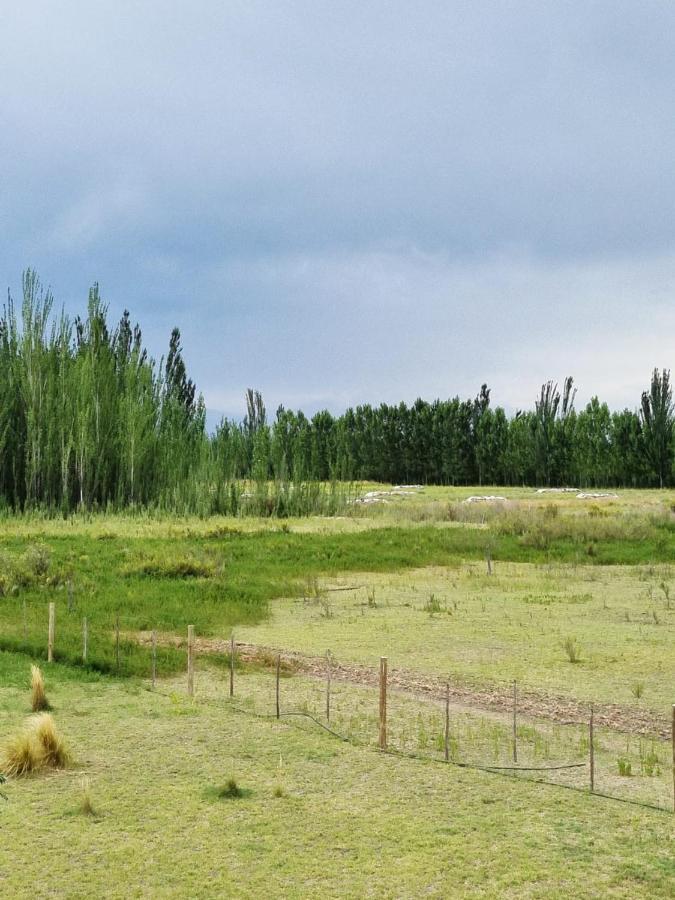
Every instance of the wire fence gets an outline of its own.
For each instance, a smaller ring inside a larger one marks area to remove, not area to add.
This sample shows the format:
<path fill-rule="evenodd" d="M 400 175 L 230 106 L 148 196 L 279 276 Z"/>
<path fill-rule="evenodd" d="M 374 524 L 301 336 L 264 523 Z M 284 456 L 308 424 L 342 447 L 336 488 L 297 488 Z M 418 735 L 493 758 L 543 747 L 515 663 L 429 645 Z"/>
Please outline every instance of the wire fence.
<path fill-rule="evenodd" d="M 586 722 L 562 722 L 519 712 L 517 686 L 510 708 L 486 709 L 453 702 L 449 688 L 445 697 L 391 687 L 402 680 L 403 673 L 383 662 L 378 674 L 358 666 L 347 678 L 336 677 L 337 661 L 329 654 L 323 659 L 299 653 L 277 652 L 264 649 L 254 655 L 246 644 L 238 650 L 259 663 L 258 669 L 230 669 L 230 689 L 224 692 L 221 680 L 197 677 L 197 696 L 205 700 L 224 700 L 243 712 L 293 721 L 301 727 L 322 728 L 336 738 L 361 747 L 565 787 L 668 812 L 675 812 L 675 706 L 673 707 L 673 735 L 638 733 L 596 724 L 592 707 Z M 309 661 L 311 673 L 298 668 L 298 660 Z"/>
<path fill-rule="evenodd" d="M 24 649 L 35 655 L 112 672 L 144 676 L 155 686 L 157 679 L 183 668 L 185 692 L 206 701 L 225 701 L 242 712 L 291 721 L 300 727 L 320 728 L 343 741 L 366 748 L 570 788 L 665 811 L 675 811 L 675 705 L 672 709 L 672 734 L 663 728 L 633 730 L 607 726 L 589 705 L 587 720 L 561 721 L 519 706 L 518 685 L 512 684 L 512 694 L 501 691 L 500 701 L 493 709 L 457 700 L 454 690 L 402 688 L 408 672 L 391 666 L 383 657 L 379 671 L 362 666 L 340 664 L 333 656 L 318 657 L 293 651 L 258 648 L 213 639 L 201 642 L 191 625 L 186 639 L 149 632 L 129 635 L 116 614 L 106 628 L 62 614 L 59 628 L 54 604 L 49 604 L 48 617 L 35 618 L 35 611 L 4 633 L 0 643 L 5 649 Z M 197 652 L 228 666 L 229 678 L 200 677 Z"/>

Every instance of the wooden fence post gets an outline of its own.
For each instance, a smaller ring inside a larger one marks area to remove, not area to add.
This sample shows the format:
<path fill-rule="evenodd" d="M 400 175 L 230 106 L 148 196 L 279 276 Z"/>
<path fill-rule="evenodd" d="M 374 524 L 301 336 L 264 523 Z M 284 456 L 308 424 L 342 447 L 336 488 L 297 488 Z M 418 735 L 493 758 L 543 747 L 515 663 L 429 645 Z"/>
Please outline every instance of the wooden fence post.
<path fill-rule="evenodd" d="M 119 613 L 116 617 L 115 628 L 115 647 L 116 669 L 119 674 L 120 666 L 120 636 L 119 617 Z"/>
<path fill-rule="evenodd" d="M 82 626 L 83 630 L 83 643 L 82 658 L 84 663 L 88 662 L 87 661 L 88 649 L 88 626 L 87 619 L 88 618 L 84 617 Z"/>
<path fill-rule="evenodd" d="M 445 761 L 449 763 L 449 716 L 450 694 L 450 687 L 449 682 L 446 684 L 445 707 L 445 723 L 444 746 L 444 753 Z"/>
<path fill-rule="evenodd" d="M 387 748 L 387 667 L 388 661 L 386 657 L 380 657 L 380 674 L 379 715 L 379 748 L 383 750 Z"/>
<path fill-rule="evenodd" d="M 157 644 L 157 633 L 155 629 L 152 632 L 152 688 L 155 689 L 156 677 L 156 666 Z"/>
<path fill-rule="evenodd" d="M 513 759 L 514 763 L 518 762 L 517 757 L 517 683 L 514 679 L 513 686 L 513 715 L 512 730 L 513 752 Z"/>
<path fill-rule="evenodd" d="M 594 711 L 593 706 L 591 706 L 589 724 L 589 757 L 590 779 L 590 791 L 594 793 L 595 783 L 594 758 Z"/>
<path fill-rule="evenodd" d="M 326 667 L 327 665 L 326 674 L 326 717 L 327 723 L 330 723 L 330 712 L 331 690 L 331 659 L 330 650 L 327 650 L 326 655 Z"/>
<path fill-rule="evenodd" d="M 194 694 L 194 625 L 188 625 L 187 652 L 187 681 L 188 695 L 193 698 Z"/>
<path fill-rule="evenodd" d="M 49 606 L 48 642 L 48 662 L 51 663 L 53 662 L 55 640 L 55 603 L 50 601 Z"/>
<path fill-rule="evenodd" d="M 276 718 L 279 719 L 280 717 L 280 653 L 278 653 L 276 663 Z"/>
<path fill-rule="evenodd" d="M 235 663 L 235 640 L 234 633 L 232 631 L 230 643 L 230 674 L 229 693 L 230 697 L 234 697 L 234 685 Z"/>

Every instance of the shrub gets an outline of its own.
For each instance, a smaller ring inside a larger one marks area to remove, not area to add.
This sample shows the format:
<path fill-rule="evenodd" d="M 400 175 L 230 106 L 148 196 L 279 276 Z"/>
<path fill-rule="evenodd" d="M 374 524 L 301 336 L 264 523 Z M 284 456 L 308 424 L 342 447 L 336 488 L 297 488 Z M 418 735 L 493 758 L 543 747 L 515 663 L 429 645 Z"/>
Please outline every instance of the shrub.
<path fill-rule="evenodd" d="M 570 663 L 578 663 L 581 658 L 581 649 L 575 637 L 568 636 L 565 640 L 563 645 L 567 656 Z"/>
<path fill-rule="evenodd" d="M 199 559 L 190 554 L 167 557 L 154 556 L 142 559 L 135 563 L 124 567 L 123 572 L 124 576 L 136 576 L 156 578 L 210 578 L 216 574 L 214 563 L 210 560 Z"/>
<path fill-rule="evenodd" d="M 23 555 L 23 561 L 26 569 L 35 576 L 40 577 L 46 575 L 49 569 L 51 560 L 49 548 L 43 544 L 34 544 L 29 546 Z"/>
<path fill-rule="evenodd" d="M 44 685 L 44 679 L 41 669 L 37 666 L 31 665 L 31 707 L 33 712 L 41 712 L 50 710 L 51 706 L 46 696 Z"/>

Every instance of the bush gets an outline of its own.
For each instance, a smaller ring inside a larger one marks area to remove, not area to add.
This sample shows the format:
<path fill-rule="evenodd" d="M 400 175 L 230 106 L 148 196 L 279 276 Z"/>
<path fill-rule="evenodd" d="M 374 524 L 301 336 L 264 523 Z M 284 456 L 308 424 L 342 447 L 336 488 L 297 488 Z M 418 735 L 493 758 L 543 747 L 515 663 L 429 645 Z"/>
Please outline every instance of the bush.
<path fill-rule="evenodd" d="M 31 574 L 37 577 L 45 576 L 49 570 L 51 559 L 49 548 L 43 544 L 35 544 L 28 547 L 23 555 L 23 559 L 25 567 Z"/>

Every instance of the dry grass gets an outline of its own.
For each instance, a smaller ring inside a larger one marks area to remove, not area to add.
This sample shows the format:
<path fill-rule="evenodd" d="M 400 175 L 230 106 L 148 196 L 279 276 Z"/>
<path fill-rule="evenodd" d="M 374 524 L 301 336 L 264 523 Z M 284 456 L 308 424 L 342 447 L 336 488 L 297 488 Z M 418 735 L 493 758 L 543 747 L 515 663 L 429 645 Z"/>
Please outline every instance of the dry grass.
<path fill-rule="evenodd" d="M 0 763 L 2 770 L 8 777 L 15 778 L 26 776 L 41 768 L 43 764 L 43 757 L 39 746 L 36 741 L 35 736 L 30 730 L 25 729 L 9 739 L 3 748 Z"/>
<path fill-rule="evenodd" d="M 51 706 L 46 696 L 45 690 L 43 673 L 37 665 L 31 665 L 31 705 L 32 711 L 36 713 L 50 710 Z"/>
<path fill-rule="evenodd" d="M 78 812 L 82 815 L 93 818 L 99 818 L 99 813 L 95 808 L 92 801 L 90 787 L 90 782 L 88 778 L 83 778 L 81 786 L 82 788 L 82 795 Z"/>
<path fill-rule="evenodd" d="M 48 713 L 42 713 L 30 719 L 26 727 L 7 741 L 0 756 L 0 767 L 6 775 L 13 778 L 22 777 L 46 768 L 65 768 L 71 761 L 71 755 L 64 741 L 58 733 L 52 716 Z"/>
<path fill-rule="evenodd" d="M 58 733 L 52 716 L 48 713 L 42 713 L 35 718 L 32 724 L 35 737 L 41 751 L 44 765 L 51 768 L 65 768 L 71 761 L 71 755 L 63 739 Z"/>

